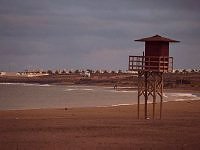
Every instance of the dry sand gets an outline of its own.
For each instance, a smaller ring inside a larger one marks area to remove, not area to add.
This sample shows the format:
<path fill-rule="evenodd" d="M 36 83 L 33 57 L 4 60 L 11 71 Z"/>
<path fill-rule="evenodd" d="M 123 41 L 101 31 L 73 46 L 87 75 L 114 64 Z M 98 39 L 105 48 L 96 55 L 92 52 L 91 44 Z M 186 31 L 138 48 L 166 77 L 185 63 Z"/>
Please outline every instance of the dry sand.
<path fill-rule="evenodd" d="M 162 149 L 189 150 L 187 149 L 196 150 L 200 150 L 200 101 L 183 101 L 181 102 L 170 102 L 164 103 L 163 119 L 149 120 L 137 120 L 137 105 L 129 106 L 123 106 L 99 108 L 89 108 L 57 109 L 22 110 L 0 111 L 0 150 L 60 150 L 77 150 L 81 149 L 86 150 L 101 149 L 105 150 L 120 149 L 147 150 Z M 151 115 L 151 105 L 149 114 Z"/>

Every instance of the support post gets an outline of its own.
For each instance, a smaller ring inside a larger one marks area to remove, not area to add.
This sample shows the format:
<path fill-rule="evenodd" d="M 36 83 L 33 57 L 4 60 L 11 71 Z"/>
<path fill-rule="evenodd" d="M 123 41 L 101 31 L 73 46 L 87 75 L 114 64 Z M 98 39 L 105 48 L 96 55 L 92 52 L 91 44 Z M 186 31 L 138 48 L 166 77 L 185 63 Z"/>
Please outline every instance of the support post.
<path fill-rule="evenodd" d="M 151 96 L 152 96 L 153 100 L 152 107 L 153 105 L 152 112 L 152 118 L 155 119 L 157 118 L 156 111 L 156 102 L 157 94 L 159 95 L 160 99 L 160 108 L 159 112 L 160 120 L 162 117 L 163 93 L 163 73 L 157 72 L 139 71 L 138 72 L 138 99 L 137 114 L 137 118 L 140 119 L 140 97 L 143 96 L 144 96 L 145 101 L 144 102 L 144 118 L 147 119 L 148 119 L 148 97 Z"/>
<path fill-rule="evenodd" d="M 162 110 L 163 96 L 163 73 L 161 73 L 161 84 L 160 82 L 161 86 L 161 90 L 160 103 L 160 120 L 162 117 Z"/>
<path fill-rule="evenodd" d="M 147 108 L 148 94 L 148 85 L 147 81 L 149 80 L 147 80 L 148 76 L 146 71 L 144 77 L 145 75 L 145 119 L 147 119 Z"/>
<path fill-rule="evenodd" d="M 143 87 L 142 81 L 142 77 L 144 72 L 140 71 L 138 71 L 138 101 L 137 112 L 137 116 L 139 120 L 140 118 L 140 97 L 142 93 L 142 85 Z"/>
<path fill-rule="evenodd" d="M 155 119 L 155 111 L 156 97 L 156 77 L 154 73 L 153 75 L 153 81 L 154 79 L 153 83 L 154 81 L 153 88 L 153 119 Z"/>
<path fill-rule="evenodd" d="M 137 109 L 138 113 L 137 111 L 138 119 L 140 119 L 140 96 L 138 92 L 138 105 Z"/>
<path fill-rule="evenodd" d="M 162 117 L 162 109 L 163 97 L 161 97 L 160 106 L 160 120 Z"/>

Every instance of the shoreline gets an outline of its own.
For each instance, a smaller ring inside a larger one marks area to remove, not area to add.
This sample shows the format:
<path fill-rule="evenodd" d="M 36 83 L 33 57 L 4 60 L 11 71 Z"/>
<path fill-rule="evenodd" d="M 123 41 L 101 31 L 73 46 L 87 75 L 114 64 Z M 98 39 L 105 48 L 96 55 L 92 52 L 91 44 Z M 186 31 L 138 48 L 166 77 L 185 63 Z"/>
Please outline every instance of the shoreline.
<path fill-rule="evenodd" d="M 4 112 L 6 115 L 7 113 L 10 114 L 21 112 L 25 114 L 27 112 L 43 112 L 58 111 L 63 113 L 71 111 L 77 111 L 77 110 L 82 112 L 90 110 L 91 111 L 107 110 L 119 110 L 120 108 L 127 109 L 133 108 L 133 110 L 136 114 L 137 107 L 137 104 L 118 104 L 120 105 L 104 106 L 86 107 L 68 107 L 70 108 L 65 107 L 61 108 L 62 107 L 48 108 L 41 108 L 23 109 L 14 109 L 0 110 L 0 120 L 4 118 L 2 118 L 2 113 L 4 116 Z M 181 101 L 164 101 L 163 103 L 164 107 L 165 105 L 169 105 L 172 106 L 174 104 L 193 104 L 195 103 L 199 105 L 199 106 L 194 106 L 200 108 L 200 104 L 200 100 L 185 100 Z M 152 111 L 152 104 L 150 101 L 148 104 L 149 111 Z M 139 111 L 143 111 L 144 106 L 143 102 L 140 106 L 142 109 Z M 160 102 L 156 103 L 157 110 L 158 112 L 159 106 L 158 108 L 159 103 Z M 137 114 L 132 115 L 136 117 L 135 119 L 137 119 L 136 115 Z M 200 109 L 198 111 L 200 114 Z M 166 109 L 170 109 L 172 108 L 168 108 Z M 182 108 L 180 108 L 181 110 L 182 112 Z M 175 107 L 177 107 L 176 105 Z"/>
<path fill-rule="evenodd" d="M 116 104 L 104 106 L 103 105 L 101 106 L 90 106 L 74 107 L 51 107 L 37 108 L 17 109 L 0 109 L 0 114 L 1 112 L 12 111 L 30 111 L 34 110 L 32 111 L 43 110 L 67 110 L 71 109 L 69 110 L 74 109 L 93 109 L 98 108 L 96 109 L 101 108 L 99 109 L 107 108 L 122 107 L 130 106 L 131 108 L 131 106 L 135 107 L 139 104 L 135 103 L 131 103 L 133 104 Z M 166 103 L 181 102 L 185 102 L 189 103 L 191 102 L 200 101 L 200 99 L 196 99 L 196 100 L 193 99 L 191 100 L 186 99 L 184 100 L 163 101 L 163 106 Z M 143 106 L 144 106 L 144 102 L 141 103 L 140 101 L 140 105 Z M 152 102 L 149 102 L 146 104 L 151 105 L 152 105 Z M 158 102 L 157 102 L 158 104 L 160 103 Z M 142 101 L 144 101 L 143 99 Z"/>

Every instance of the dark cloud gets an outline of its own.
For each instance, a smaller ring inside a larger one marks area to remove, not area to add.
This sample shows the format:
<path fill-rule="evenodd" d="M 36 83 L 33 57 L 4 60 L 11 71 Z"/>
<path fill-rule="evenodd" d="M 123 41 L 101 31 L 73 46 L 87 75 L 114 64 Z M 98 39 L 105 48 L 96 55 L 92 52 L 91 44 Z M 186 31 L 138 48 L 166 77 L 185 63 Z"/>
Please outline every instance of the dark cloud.
<path fill-rule="evenodd" d="M 199 67 L 199 61 L 200 55 L 199 51 L 200 45 L 199 41 L 200 35 L 200 15 L 199 11 L 200 1 L 182 0 L 169 0 L 167 1 L 161 0 L 148 1 L 140 0 L 87 0 L 16 0 L 14 1 L 0 0 L 0 43 L 1 47 L 0 52 L 0 70 L 17 69 L 21 70 L 29 66 L 40 68 L 84 68 L 127 69 L 127 61 L 128 55 L 141 55 L 144 46 L 143 43 L 137 43 L 132 40 L 158 34 L 176 39 L 182 42 L 171 46 L 171 53 L 175 58 L 175 67 L 182 68 L 195 68 Z"/>

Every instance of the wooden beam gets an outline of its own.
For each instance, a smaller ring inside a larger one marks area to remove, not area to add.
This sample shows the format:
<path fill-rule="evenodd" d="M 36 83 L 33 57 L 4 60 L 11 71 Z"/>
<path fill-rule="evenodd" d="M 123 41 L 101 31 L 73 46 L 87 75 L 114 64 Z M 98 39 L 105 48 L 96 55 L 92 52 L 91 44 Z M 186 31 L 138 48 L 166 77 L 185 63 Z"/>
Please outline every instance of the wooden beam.
<path fill-rule="evenodd" d="M 145 75 L 145 119 L 147 119 L 147 109 L 149 108 L 147 108 L 148 94 L 148 74 L 146 71 L 144 77 Z"/>

